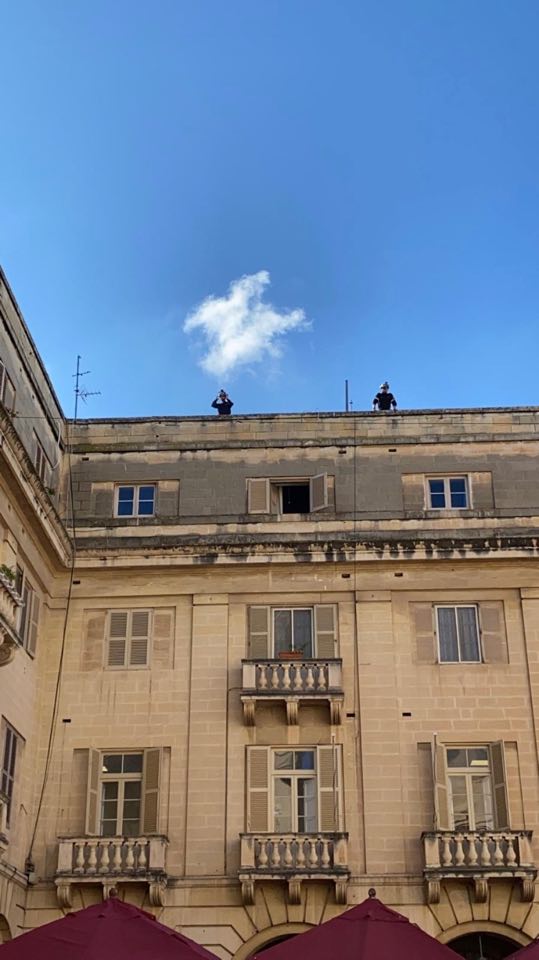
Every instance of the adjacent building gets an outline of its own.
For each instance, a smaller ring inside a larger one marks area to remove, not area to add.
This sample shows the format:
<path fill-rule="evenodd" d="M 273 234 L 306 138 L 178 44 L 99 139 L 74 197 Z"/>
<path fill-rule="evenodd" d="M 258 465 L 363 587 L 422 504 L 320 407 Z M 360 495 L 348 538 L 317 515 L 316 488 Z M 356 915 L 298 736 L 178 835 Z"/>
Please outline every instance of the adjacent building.
<path fill-rule="evenodd" d="M 0 273 L 0 941 L 112 894 L 142 906 L 227 960 L 243 960 L 276 940 L 296 934 L 364 899 L 369 889 L 464 956 L 502 957 L 539 934 L 536 880 L 539 779 L 537 740 L 539 716 L 539 408 L 149 418 L 71 421 L 66 419 L 4 275 Z"/>

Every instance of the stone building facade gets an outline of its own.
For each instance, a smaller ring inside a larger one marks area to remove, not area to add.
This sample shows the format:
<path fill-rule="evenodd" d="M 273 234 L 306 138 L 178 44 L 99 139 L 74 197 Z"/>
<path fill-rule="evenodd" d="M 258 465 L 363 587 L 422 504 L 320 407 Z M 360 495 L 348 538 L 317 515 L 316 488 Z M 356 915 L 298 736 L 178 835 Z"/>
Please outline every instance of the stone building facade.
<path fill-rule="evenodd" d="M 191 417 L 66 421 L 4 274 L 0 276 L 0 762 L 0 942 L 112 893 L 142 906 L 227 960 L 242 960 L 280 938 L 294 935 L 364 899 L 369 890 L 466 956 L 502 957 L 539 934 L 539 907 L 536 900 L 539 686 L 539 408 Z"/>

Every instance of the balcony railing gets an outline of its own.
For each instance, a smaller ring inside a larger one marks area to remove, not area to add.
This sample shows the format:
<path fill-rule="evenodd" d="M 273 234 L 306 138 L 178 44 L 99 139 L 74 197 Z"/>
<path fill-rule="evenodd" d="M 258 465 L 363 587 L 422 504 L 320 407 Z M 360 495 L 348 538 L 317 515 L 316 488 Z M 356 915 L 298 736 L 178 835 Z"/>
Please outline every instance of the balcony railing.
<path fill-rule="evenodd" d="M 474 880 L 476 900 L 484 903 L 488 894 L 488 880 L 501 877 L 511 877 L 519 879 L 522 885 L 522 896 L 524 900 L 533 899 L 537 871 L 532 859 L 531 845 L 532 831 L 441 831 L 422 834 L 425 859 L 425 878 L 427 882 L 429 903 L 439 902 L 441 879 L 465 878 Z"/>
<path fill-rule="evenodd" d="M 18 610 L 22 603 L 21 599 L 14 587 L 12 580 L 0 570 L 0 666 L 9 663 L 15 651 L 20 644 L 20 640 L 17 628 L 17 618 Z"/>
<path fill-rule="evenodd" d="M 343 698 L 342 675 L 342 659 L 313 658 L 292 660 L 268 659 L 242 660 L 242 700 L 244 711 L 244 720 L 247 725 L 255 725 L 255 710 L 257 701 L 285 700 L 288 724 L 298 723 L 298 707 L 301 702 L 326 701 L 330 704 L 331 724 L 340 724 Z"/>
<path fill-rule="evenodd" d="M 0 858 L 6 850 L 8 844 L 7 827 L 8 797 L 4 793 L 0 791 Z"/>
<path fill-rule="evenodd" d="M 292 903 L 300 903 L 300 889 L 302 880 L 330 879 L 335 883 L 337 903 L 346 903 L 346 885 L 349 877 L 348 860 L 348 837 L 347 833 L 281 834 L 241 834 L 241 862 L 240 875 L 245 903 L 254 903 L 254 882 L 262 880 L 288 880 L 289 898 Z"/>
<path fill-rule="evenodd" d="M 150 902 L 162 906 L 164 888 L 166 884 L 166 849 L 169 841 L 163 836 L 132 838 L 111 837 L 60 838 L 59 843 L 56 879 L 58 898 L 62 906 L 69 906 L 71 902 L 71 884 L 101 882 L 105 898 L 109 896 L 112 889 L 119 883 L 138 881 L 149 883 Z"/>

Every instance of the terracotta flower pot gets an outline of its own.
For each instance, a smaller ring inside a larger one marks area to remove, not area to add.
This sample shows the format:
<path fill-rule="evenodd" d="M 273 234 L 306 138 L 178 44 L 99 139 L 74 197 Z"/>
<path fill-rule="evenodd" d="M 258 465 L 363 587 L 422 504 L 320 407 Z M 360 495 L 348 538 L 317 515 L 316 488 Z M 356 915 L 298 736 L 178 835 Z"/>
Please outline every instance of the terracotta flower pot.
<path fill-rule="evenodd" d="M 300 651 L 281 651 L 279 654 L 279 659 L 288 660 L 299 660 L 303 659 L 303 653 Z"/>

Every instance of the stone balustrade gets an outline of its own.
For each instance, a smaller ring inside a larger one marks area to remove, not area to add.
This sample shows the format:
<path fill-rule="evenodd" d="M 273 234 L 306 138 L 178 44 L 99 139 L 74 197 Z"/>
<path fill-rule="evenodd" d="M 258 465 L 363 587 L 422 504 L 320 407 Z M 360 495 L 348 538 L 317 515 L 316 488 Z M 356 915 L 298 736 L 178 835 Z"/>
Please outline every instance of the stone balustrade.
<path fill-rule="evenodd" d="M 0 666 L 10 663 L 15 651 L 20 644 L 20 639 L 18 634 L 17 625 L 18 610 L 22 603 L 21 599 L 16 591 L 11 579 L 0 571 Z"/>
<path fill-rule="evenodd" d="M 112 837 L 59 838 L 59 843 L 56 882 L 59 902 L 65 906 L 71 902 L 70 884 L 80 882 L 101 882 L 105 898 L 118 882 L 147 881 L 150 886 L 150 901 L 156 905 L 162 904 L 162 893 L 166 880 L 166 858 L 167 838 L 162 836 L 132 838 Z"/>
<path fill-rule="evenodd" d="M 288 881 L 290 902 L 299 903 L 301 881 L 307 879 L 331 879 L 335 882 L 337 902 L 346 902 L 346 886 L 349 874 L 348 863 L 348 835 L 344 833 L 288 834 L 241 834 L 241 862 L 240 875 L 245 903 L 254 902 L 254 881 L 271 879 Z"/>
<path fill-rule="evenodd" d="M 247 725 L 255 725 L 255 708 L 257 700 L 283 699 L 286 704 L 288 723 L 294 724 L 298 722 L 297 716 L 299 703 L 304 701 L 326 700 L 330 703 L 331 723 L 340 724 L 343 698 L 342 677 L 342 659 L 313 658 L 293 660 L 269 659 L 242 660 L 242 701 L 244 709 L 244 720 Z"/>
<path fill-rule="evenodd" d="M 488 881 L 497 877 L 514 877 L 521 880 L 523 900 L 533 899 L 534 883 L 537 872 L 532 860 L 531 843 L 532 833 L 528 831 L 495 830 L 469 831 L 439 831 L 422 834 L 425 859 L 425 876 L 428 887 L 428 898 L 431 903 L 439 902 L 440 880 L 461 877 L 475 880 L 476 900 L 485 902 L 488 889 Z"/>

